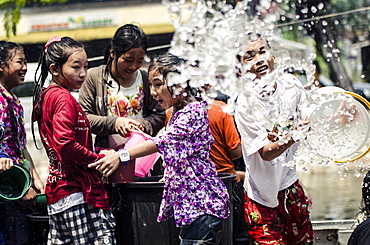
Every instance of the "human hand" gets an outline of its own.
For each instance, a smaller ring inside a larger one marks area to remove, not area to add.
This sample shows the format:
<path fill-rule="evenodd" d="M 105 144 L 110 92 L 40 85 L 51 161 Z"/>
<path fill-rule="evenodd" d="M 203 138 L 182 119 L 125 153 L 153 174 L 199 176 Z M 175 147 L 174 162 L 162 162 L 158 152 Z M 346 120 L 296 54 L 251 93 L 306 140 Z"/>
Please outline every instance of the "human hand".
<path fill-rule="evenodd" d="M 312 196 L 309 194 L 311 193 L 305 192 L 306 197 L 308 201 L 308 209 L 312 209 L 314 205 Z"/>
<path fill-rule="evenodd" d="M 0 173 L 10 169 L 13 167 L 13 163 L 12 159 L 8 158 L 0 158 Z"/>
<path fill-rule="evenodd" d="M 103 150 L 102 150 L 98 153 L 101 154 L 108 155 L 108 154 L 116 152 L 115 150 L 111 149 L 105 149 Z"/>
<path fill-rule="evenodd" d="M 118 168 L 120 164 L 120 160 L 119 155 L 116 151 L 112 150 L 103 150 L 99 153 L 105 154 L 105 157 L 95 162 L 88 165 L 89 168 L 94 168 L 101 172 L 105 178 L 109 176 Z"/>
<path fill-rule="evenodd" d="M 34 207 L 36 204 L 36 191 L 32 188 L 34 187 L 30 187 L 26 194 L 21 198 L 19 202 L 22 206 L 30 208 Z"/>
<path fill-rule="evenodd" d="M 120 134 L 121 136 L 126 137 L 130 132 L 130 131 L 136 127 L 143 131 L 144 130 L 142 125 L 138 121 L 131 119 L 123 117 L 118 117 L 116 120 L 115 124 L 115 128 L 116 132 Z"/>
<path fill-rule="evenodd" d="M 306 185 L 303 185 L 302 181 L 299 181 L 300 184 L 303 190 L 304 194 L 307 199 L 308 203 L 308 209 L 312 209 L 314 204 L 313 201 L 313 199 L 309 192 L 305 186 Z"/>
<path fill-rule="evenodd" d="M 348 103 L 344 101 L 343 101 L 339 107 L 337 111 L 338 115 L 338 119 L 337 119 L 339 123 L 348 123 L 353 121 L 357 119 L 359 115 L 359 111 L 356 106 L 356 105 L 352 103 Z"/>

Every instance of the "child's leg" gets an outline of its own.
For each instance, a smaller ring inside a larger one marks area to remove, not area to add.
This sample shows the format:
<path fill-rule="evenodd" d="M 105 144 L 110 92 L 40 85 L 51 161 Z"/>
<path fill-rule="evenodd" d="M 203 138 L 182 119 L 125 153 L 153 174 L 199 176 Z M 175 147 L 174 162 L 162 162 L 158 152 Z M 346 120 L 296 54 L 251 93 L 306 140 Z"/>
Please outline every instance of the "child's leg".
<path fill-rule="evenodd" d="M 249 245 L 250 243 L 249 233 L 248 230 L 247 225 L 245 221 L 244 214 L 244 192 L 243 183 L 242 181 L 240 182 L 235 184 L 233 191 L 233 202 L 234 200 L 233 206 L 234 210 L 233 211 L 233 232 L 234 244 L 237 245 Z"/>
<path fill-rule="evenodd" d="M 285 231 L 284 240 L 289 244 L 299 245 L 312 244 L 313 242 L 313 230 L 311 222 L 309 217 L 308 204 L 309 206 L 308 200 L 305 195 L 303 189 L 297 180 L 293 185 L 286 189 L 280 192 L 278 197 L 280 205 L 279 206 L 280 219 Z"/>
<path fill-rule="evenodd" d="M 8 244 L 8 234 L 6 226 L 4 220 L 5 222 L 6 212 L 6 208 L 5 203 L 0 202 L 0 245 L 7 244 Z"/>
<path fill-rule="evenodd" d="M 29 221 L 26 215 L 30 214 L 31 210 L 24 207 L 20 205 L 18 201 L 11 202 L 5 202 L 6 208 L 6 216 L 4 221 L 8 232 L 10 244 L 29 244 Z"/>
<path fill-rule="evenodd" d="M 115 245 L 116 241 L 114 237 L 114 232 L 115 222 L 113 216 L 110 211 L 100 209 L 86 203 L 84 204 L 76 205 L 60 213 L 51 216 L 48 243 L 49 245 L 54 244 L 73 244 L 100 245 L 104 244 Z"/>
<path fill-rule="evenodd" d="M 285 245 L 282 234 L 283 230 L 279 222 L 277 215 L 276 209 L 267 207 L 259 204 L 251 199 L 245 194 L 245 201 L 244 205 L 245 209 L 245 219 L 247 223 L 249 230 L 251 244 L 267 245 Z"/>
<path fill-rule="evenodd" d="M 215 245 L 219 244 L 221 238 L 225 220 L 216 217 L 211 215 L 204 215 L 194 221 L 189 225 L 185 225 L 180 227 L 180 233 L 181 245 L 197 245 L 204 244 Z"/>

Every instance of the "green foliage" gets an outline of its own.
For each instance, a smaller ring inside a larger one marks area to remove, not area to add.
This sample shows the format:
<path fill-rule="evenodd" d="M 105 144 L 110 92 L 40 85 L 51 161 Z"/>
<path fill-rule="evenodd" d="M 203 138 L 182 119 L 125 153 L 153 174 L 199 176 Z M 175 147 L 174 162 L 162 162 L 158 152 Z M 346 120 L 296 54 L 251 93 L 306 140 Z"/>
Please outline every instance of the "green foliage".
<path fill-rule="evenodd" d="M 64 3 L 68 1 L 69 0 L 0 0 L 0 10 L 6 11 L 5 12 L 3 21 L 4 25 L 4 28 L 6 32 L 6 36 L 9 37 L 12 35 L 16 35 L 17 31 L 17 26 L 21 18 L 21 8 L 25 7 L 27 3 L 38 2 L 43 5 L 45 5 L 52 4 L 57 2 Z"/>
<path fill-rule="evenodd" d="M 47 5 L 55 3 L 64 3 L 68 1 L 69 0 L 39 0 L 39 2 L 43 5 Z"/>

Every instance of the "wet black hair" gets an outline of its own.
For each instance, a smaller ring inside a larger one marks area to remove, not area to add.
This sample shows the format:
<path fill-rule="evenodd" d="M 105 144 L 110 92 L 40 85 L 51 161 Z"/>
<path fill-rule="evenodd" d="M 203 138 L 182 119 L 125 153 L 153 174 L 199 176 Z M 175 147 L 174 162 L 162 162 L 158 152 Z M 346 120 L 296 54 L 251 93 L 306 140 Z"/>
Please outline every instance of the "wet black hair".
<path fill-rule="evenodd" d="M 157 70 L 163 77 L 163 79 L 167 79 L 168 74 L 172 72 L 176 73 L 181 74 L 181 66 L 185 64 L 187 62 L 186 60 L 174 55 L 170 53 L 165 53 L 161 55 L 160 55 L 154 59 L 151 63 L 148 68 L 148 74 L 150 71 Z M 197 98 L 198 99 L 200 92 L 199 88 L 194 88 L 189 85 L 189 81 L 188 79 L 187 84 L 185 90 L 187 94 L 187 97 L 193 96 Z M 173 96 L 174 93 L 174 89 L 176 86 L 176 84 L 171 86 L 167 86 L 167 87 L 169 91 Z"/>
<path fill-rule="evenodd" d="M 314 60 L 313 63 L 315 65 L 316 71 L 319 73 L 317 74 L 321 74 L 321 70 L 318 60 Z"/>
<path fill-rule="evenodd" d="M 148 72 L 155 70 L 157 70 L 157 72 L 163 76 L 163 79 L 167 79 L 167 77 L 170 72 L 174 72 L 180 74 L 181 74 L 180 67 L 180 66 L 186 62 L 186 60 L 179 58 L 179 57 L 169 53 L 165 53 L 165 54 L 160 55 L 154 59 L 151 63 L 148 68 Z M 172 85 L 174 86 L 168 86 L 169 93 L 170 92 L 173 96 L 173 87 L 177 85 Z"/>
<path fill-rule="evenodd" d="M 3 65 L 8 66 L 8 61 L 14 56 L 17 49 L 22 51 L 23 52 L 24 52 L 23 47 L 20 45 L 16 43 L 2 40 L 1 42 L 0 40 L 0 65 L 3 66 Z"/>
<path fill-rule="evenodd" d="M 247 32 L 246 35 L 248 39 L 248 44 L 252 42 L 255 42 L 259 40 L 257 39 L 261 39 L 266 45 L 268 49 L 271 49 L 271 45 L 268 39 L 264 38 L 260 33 L 251 32 Z M 243 61 L 242 60 L 242 55 L 239 54 L 236 56 L 239 62 Z M 237 74 L 237 76 L 240 76 L 240 74 Z"/>
<path fill-rule="evenodd" d="M 362 210 L 362 212 L 369 216 L 370 212 L 370 171 L 369 171 L 364 178 L 362 184 L 362 198 L 363 206 L 361 210 Z"/>
<path fill-rule="evenodd" d="M 250 42 L 254 42 L 259 40 L 257 39 L 260 39 L 266 44 L 269 49 L 271 49 L 271 45 L 268 39 L 263 36 L 259 33 L 250 32 L 246 34 L 248 35 L 247 36 Z"/>
<path fill-rule="evenodd" d="M 147 48 L 147 39 L 146 35 L 140 27 L 132 24 L 126 24 L 117 29 L 113 37 L 105 49 L 104 57 L 104 61 L 107 66 L 105 72 L 110 72 L 111 67 L 113 60 L 110 54 L 111 49 L 115 54 L 115 60 L 116 60 L 125 53 L 132 49 L 137 48 L 142 48 L 146 54 Z"/>
<path fill-rule="evenodd" d="M 173 72 L 177 72 L 175 73 L 181 74 L 181 71 L 179 70 L 180 66 L 186 62 L 185 60 L 178 57 L 169 53 L 166 53 L 159 56 L 153 60 L 153 62 L 149 65 L 148 70 L 149 72 L 156 69 L 163 77 L 163 78 L 167 78 L 168 73 Z"/>

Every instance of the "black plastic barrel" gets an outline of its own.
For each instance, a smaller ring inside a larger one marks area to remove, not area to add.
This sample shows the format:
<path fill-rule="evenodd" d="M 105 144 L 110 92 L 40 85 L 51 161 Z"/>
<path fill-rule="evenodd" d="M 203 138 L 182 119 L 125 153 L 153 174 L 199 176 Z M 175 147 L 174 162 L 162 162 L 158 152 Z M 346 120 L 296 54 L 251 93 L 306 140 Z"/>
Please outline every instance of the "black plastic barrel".
<path fill-rule="evenodd" d="M 33 214 L 28 216 L 29 222 L 29 238 L 30 244 L 35 245 L 43 245 L 47 244 L 47 240 L 49 229 L 49 216 L 41 213 L 35 213 Z"/>
<path fill-rule="evenodd" d="M 176 245 L 180 244 L 179 233 L 179 228 L 176 227 L 173 219 L 158 223 L 157 218 L 162 197 L 164 183 L 159 181 L 161 176 L 154 176 L 152 177 L 140 178 L 130 183 L 113 184 L 111 192 L 111 197 L 113 212 L 115 216 L 117 225 L 116 230 L 116 236 L 118 244 L 123 245 Z M 220 244 L 225 245 L 231 245 L 233 232 L 232 223 L 232 213 L 226 222 Z M 231 213 L 233 209 L 232 204 L 232 191 L 236 178 L 235 174 L 219 174 L 220 178 L 226 186 L 230 195 Z"/>

